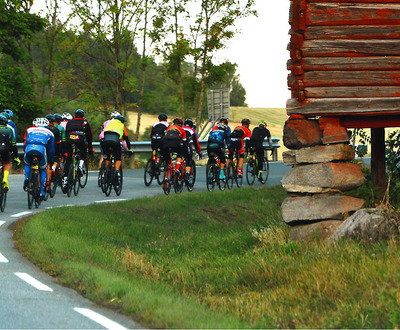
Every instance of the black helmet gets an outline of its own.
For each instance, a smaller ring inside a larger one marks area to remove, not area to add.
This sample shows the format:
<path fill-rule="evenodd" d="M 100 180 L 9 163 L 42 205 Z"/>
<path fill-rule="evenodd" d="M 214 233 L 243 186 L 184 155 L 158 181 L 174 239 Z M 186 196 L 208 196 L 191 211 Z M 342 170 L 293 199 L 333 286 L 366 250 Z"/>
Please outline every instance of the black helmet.
<path fill-rule="evenodd" d="M 57 113 L 55 113 L 54 116 L 55 121 L 57 122 L 61 122 L 62 120 L 62 115 L 61 115 Z"/>
<path fill-rule="evenodd" d="M 182 126 L 183 124 L 183 120 L 180 118 L 176 118 L 173 120 L 173 124 L 177 124 Z"/>
<path fill-rule="evenodd" d="M 242 119 L 241 123 L 243 124 L 241 125 L 250 125 L 250 120 L 245 118 L 246 119 Z"/>
<path fill-rule="evenodd" d="M 82 118 L 83 118 L 85 114 L 83 110 L 82 109 L 78 109 L 77 111 L 76 109 L 75 116 L 75 117 Z"/>
<path fill-rule="evenodd" d="M 8 119 L 2 112 L 0 115 L 0 124 L 5 125 L 7 125 L 8 121 Z"/>
<path fill-rule="evenodd" d="M 184 125 L 186 126 L 190 126 L 189 127 L 193 128 L 194 124 L 192 120 L 193 119 L 187 119 L 184 121 Z"/>
<path fill-rule="evenodd" d="M 220 119 L 220 123 L 225 123 L 223 124 L 228 125 L 228 119 L 223 117 L 223 118 Z"/>
<path fill-rule="evenodd" d="M 165 113 L 161 113 L 158 117 L 158 118 L 160 121 L 164 121 L 168 119 L 168 117 Z"/>
<path fill-rule="evenodd" d="M 120 115 L 118 115 L 115 117 L 113 118 L 121 121 L 121 123 L 123 123 L 125 122 L 125 120 L 124 116 Z"/>
<path fill-rule="evenodd" d="M 47 114 L 45 117 L 49 122 L 50 123 L 54 122 L 55 118 L 56 117 L 52 114 Z"/>

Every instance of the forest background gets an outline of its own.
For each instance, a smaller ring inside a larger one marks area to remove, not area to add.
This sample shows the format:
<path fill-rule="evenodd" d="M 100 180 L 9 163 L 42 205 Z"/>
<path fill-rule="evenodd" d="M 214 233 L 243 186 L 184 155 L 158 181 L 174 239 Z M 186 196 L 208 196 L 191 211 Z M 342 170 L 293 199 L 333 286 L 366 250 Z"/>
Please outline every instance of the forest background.
<path fill-rule="evenodd" d="M 207 89 L 230 88 L 231 106 L 245 106 L 245 91 L 236 72 L 237 65 L 228 61 L 216 63 L 215 56 L 236 33 L 235 23 L 246 16 L 255 15 L 254 0 L 239 1 L 235 0 L 55 0 L 40 1 L 45 5 L 39 13 L 33 12 L 34 0 L 0 0 L 0 109 L 8 108 L 12 110 L 20 132 L 29 126 L 33 118 L 49 113 L 73 112 L 81 107 L 94 128 L 98 127 L 115 109 L 125 115 L 133 110 L 137 116 L 133 140 L 138 140 L 142 113 L 157 114 L 164 111 L 170 115 L 193 119 L 198 123 L 206 117 L 206 93 Z"/>

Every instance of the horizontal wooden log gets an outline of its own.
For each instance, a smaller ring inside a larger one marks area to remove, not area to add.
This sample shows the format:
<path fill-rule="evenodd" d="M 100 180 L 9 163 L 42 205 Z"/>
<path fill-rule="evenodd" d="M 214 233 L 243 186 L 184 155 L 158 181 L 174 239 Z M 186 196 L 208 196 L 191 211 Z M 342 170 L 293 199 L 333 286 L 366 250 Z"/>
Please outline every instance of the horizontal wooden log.
<path fill-rule="evenodd" d="M 356 71 L 373 70 L 378 71 L 400 70 L 400 56 L 376 56 L 374 57 L 304 57 L 302 63 L 296 65 L 303 67 L 302 68 L 303 70 L 308 71 Z M 288 71 L 293 66 L 291 61 L 288 65 Z"/>
<path fill-rule="evenodd" d="M 400 90 L 399 86 L 355 86 L 353 87 L 309 87 L 304 89 L 304 92 L 302 91 L 303 96 L 301 98 L 296 94 L 291 94 L 296 96 L 300 100 L 304 100 L 304 96 L 306 98 L 362 98 L 375 97 L 379 98 L 388 97 L 400 97 Z"/>
<path fill-rule="evenodd" d="M 359 24 L 371 25 L 400 25 L 400 4 L 396 3 L 309 3 L 305 15 L 307 26 L 320 25 L 355 25 Z"/>
<path fill-rule="evenodd" d="M 345 98 L 341 99 L 337 98 L 327 99 L 329 98 L 319 99 L 307 99 L 301 103 L 296 99 L 290 99 L 287 101 L 286 108 L 288 115 L 295 114 L 301 114 L 307 116 L 322 116 L 327 115 L 331 116 L 358 115 L 386 115 L 400 114 L 400 97 L 396 97 L 392 98 Z"/>
<path fill-rule="evenodd" d="M 400 71 L 313 71 L 309 72 L 305 72 L 302 78 L 302 81 L 305 87 L 334 86 L 400 86 Z"/>
<path fill-rule="evenodd" d="M 305 40 L 315 40 L 322 39 L 326 40 L 333 39 L 369 39 L 367 40 L 376 39 L 400 39 L 400 25 L 389 25 L 385 26 L 375 25 L 356 25 L 354 26 L 310 26 L 305 30 L 304 35 Z"/>
<path fill-rule="evenodd" d="M 312 3 L 322 3 L 320 2 L 329 3 L 353 3 L 357 4 L 364 3 L 377 3 L 381 2 L 388 3 L 399 3 L 400 5 L 400 0 L 322 0 L 324 1 L 318 0 L 307 0 L 307 2 Z"/>
<path fill-rule="evenodd" d="M 318 57 L 335 57 L 340 56 L 344 57 L 377 56 L 396 56 L 400 54 L 400 40 L 367 40 L 369 41 L 361 40 L 306 40 L 303 44 L 302 53 L 303 57 L 307 57 L 311 56 Z"/>
<path fill-rule="evenodd" d="M 343 127 L 350 128 L 373 128 L 396 127 L 400 127 L 400 113 L 396 115 L 385 115 L 363 116 L 343 116 L 340 118 L 340 122 Z"/>

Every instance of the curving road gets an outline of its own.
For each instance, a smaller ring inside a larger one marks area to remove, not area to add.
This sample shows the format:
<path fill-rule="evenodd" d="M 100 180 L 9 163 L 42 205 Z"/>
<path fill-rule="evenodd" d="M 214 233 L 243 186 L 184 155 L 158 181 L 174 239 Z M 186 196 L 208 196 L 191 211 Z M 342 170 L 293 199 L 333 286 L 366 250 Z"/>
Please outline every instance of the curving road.
<path fill-rule="evenodd" d="M 42 203 L 38 209 L 28 210 L 26 193 L 22 191 L 23 175 L 10 175 L 9 180 L 11 189 L 8 194 L 5 212 L 0 214 L 0 276 L 2 284 L 0 291 L 0 329 L 105 329 L 142 328 L 139 324 L 127 317 L 97 306 L 81 296 L 73 290 L 56 284 L 53 278 L 42 272 L 25 258 L 21 256 L 14 247 L 10 225 L 22 217 L 50 208 L 67 205 L 85 205 L 96 203 L 112 202 L 146 196 L 150 196 L 163 193 L 161 187 L 154 181 L 150 187 L 145 187 L 143 180 L 143 169 L 137 170 L 125 170 L 124 175 L 124 187 L 121 195 L 117 197 L 113 191 L 110 196 L 106 197 L 97 186 L 97 172 L 90 172 L 86 189 L 80 190 L 77 197 L 73 196 L 69 198 L 58 190 L 54 198 Z M 289 169 L 280 162 L 271 162 L 270 167 L 270 176 L 267 184 L 272 185 L 279 184 L 283 174 Z M 193 192 L 206 190 L 204 167 L 198 167 L 197 172 L 198 178 Z"/>

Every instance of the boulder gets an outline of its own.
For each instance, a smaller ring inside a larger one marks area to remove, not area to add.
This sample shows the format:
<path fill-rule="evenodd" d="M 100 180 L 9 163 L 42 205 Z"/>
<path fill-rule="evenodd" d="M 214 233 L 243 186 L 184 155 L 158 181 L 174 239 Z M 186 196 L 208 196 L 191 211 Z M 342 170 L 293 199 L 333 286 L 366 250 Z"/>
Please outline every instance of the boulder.
<path fill-rule="evenodd" d="M 284 222 L 290 225 L 299 222 L 334 219 L 342 220 L 347 216 L 362 208 L 365 200 L 349 196 L 324 194 L 317 194 L 315 195 L 309 196 L 287 197 L 282 204 L 282 214 Z"/>
<path fill-rule="evenodd" d="M 321 139 L 323 144 L 341 143 L 349 141 L 349 136 L 347 131 L 345 127 L 341 126 L 340 119 L 339 117 L 320 117 L 319 120 L 319 125 L 322 132 L 322 137 Z"/>
<path fill-rule="evenodd" d="M 300 116 L 291 115 L 285 123 L 283 131 L 283 142 L 285 146 L 289 149 L 298 149 L 311 146 L 320 145 L 322 144 L 321 140 L 322 134 L 321 129 L 320 131 L 318 120 L 310 119 L 305 119 L 304 117 Z"/>
<path fill-rule="evenodd" d="M 296 150 L 288 150 L 290 151 L 285 151 L 282 153 L 282 157 L 284 165 L 289 166 L 299 165 L 298 164 L 296 161 Z"/>
<path fill-rule="evenodd" d="M 320 239 L 325 240 L 333 234 L 337 228 L 341 225 L 343 221 L 335 220 L 327 220 L 329 221 L 324 221 L 303 225 L 291 227 L 289 233 L 289 240 L 296 241 L 311 241 L 316 239 Z"/>
<path fill-rule="evenodd" d="M 295 154 L 295 158 L 297 163 L 321 163 L 335 161 L 349 161 L 354 159 L 355 153 L 353 149 L 350 145 L 346 144 L 331 144 L 333 145 L 318 146 L 310 147 L 296 150 Z"/>
<path fill-rule="evenodd" d="M 287 171 L 281 180 L 281 185 L 286 191 L 296 193 L 315 193 L 336 192 L 352 190 L 362 185 L 366 181 L 359 165 L 352 163 L 320 163 L 318 164 L 314 164 L 297 166 Z"/>

